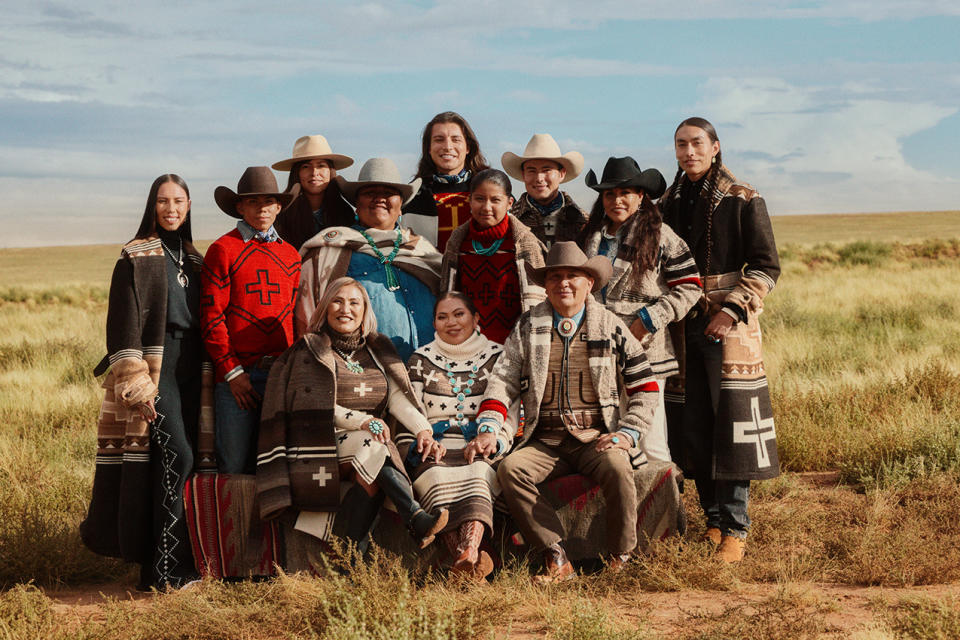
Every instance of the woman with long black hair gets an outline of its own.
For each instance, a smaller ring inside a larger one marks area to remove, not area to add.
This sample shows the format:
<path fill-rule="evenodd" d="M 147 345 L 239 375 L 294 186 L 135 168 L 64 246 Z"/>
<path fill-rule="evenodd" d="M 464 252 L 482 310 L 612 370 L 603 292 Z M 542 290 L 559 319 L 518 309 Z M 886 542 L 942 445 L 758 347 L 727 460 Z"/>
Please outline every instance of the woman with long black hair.
<path fill-rule="evenodd" d="M 719 139 L 713 124 L 695 116 L 680 123 L 673 136 L 679 168 L 673 182 L 659 203 L 665 220 L 691 247 L 704 287 L 704 297 L 685 320 L 683 373 L 667 387 L 667 404 L 671 451 L 688 478 L 693 476 L 707 520 L 706 540 L 718 546 L 718 557 L 727 562 L 741 561 L 750 524 L 748 505 L 750 480 L 774 478 L 779 472 L 773 415 L 761 352 L 759 318 L 765 297 L 773 288 L 780 273 L 779 259 L 765 202 L 754 188 L 736 178 L 723 163 Z"/>
<path fill-rule="evenodd" d="M 201 256 L 192 245 L 189 191 L 185 182 L 175 174 L 163 174 L 153 182 L 137 235 L 125 245 L 113 273 L 109 297 L 106 338 L 108 354 L 95 373 L 110 371 L 103 385 L 106 391 L 98 422 L 98 448 L 93 493 L 87 519 L 80 525 L 83 542 L 95 552 L 141 564 L 139 588 L 178 588 L 197 577 L 184 515 L 183 488 L 187 477 L 194 469 L 201 411 L 201 387 L 212 382 L 201 375 L 204 352 L 199 326 Z"/>
<path fill-rule="evenodd" d="M 612 262 L 613 274 L 606 286 L 594 295 L 623 321 L 643 344 L 654 375 L 658 383 L 660 397 L 653 424 L 638 446 L 651 460 L 670 461 L 663 394 L 664 380 L 679 370 L 668 328 L 670 324 L 682 319 L 701 296 L 700 282 L 694 261 L 686 244 L 668 226 L 664 226 L 655 199 L 661 196 L 666 186 L 662 174 L 652 167 L 643 171 L 632 157 L 608 158 L 599 183 L 592 169 L 586 176 L 586 184 L 599 193 L 580 241 L 587 256 L 604 255 Z"/>

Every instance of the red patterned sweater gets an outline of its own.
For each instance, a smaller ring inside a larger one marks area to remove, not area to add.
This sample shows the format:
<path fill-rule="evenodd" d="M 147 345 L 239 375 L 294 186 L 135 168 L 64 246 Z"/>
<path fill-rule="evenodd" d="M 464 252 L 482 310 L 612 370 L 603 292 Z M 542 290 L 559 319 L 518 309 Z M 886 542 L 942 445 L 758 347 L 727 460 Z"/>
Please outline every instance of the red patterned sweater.
<path fill-rule="evenodd" d="M 263 242 L 255 238 L 245 243 L 238 229 L 234 229 L 220 238 L 210 246 L 205 256 L 202 277 L 201 321 L 205 346 L 214 364 L 217 382 L 223 381 L 226 375 L 239 366 L 246 367 L 253 365 L 263 356 L 279 355 L 294 342 L 293 317 L 300 272 L 300 255 L 292 245 L 284 241 Z"/>
<path fill-rule="evenodd" d="M 478 231 L 471 221 L 468 234 L 460 247 L 458 279 L 458 289 L 469 296 L 474 303 L 480 316 L 480 330 L 487 338 L 499 344 L 503 344 L 522 312 L 520 282 L 516 264 L 514 234 L 510 232 L 510 218 L 505 216 L 499 225 Z M 483 248 L 490 248 L 493 243 L 500 238 L 504 239 L 496 253 L 488 256 L 478 254 L 472 245 L 475 239 Z"/>

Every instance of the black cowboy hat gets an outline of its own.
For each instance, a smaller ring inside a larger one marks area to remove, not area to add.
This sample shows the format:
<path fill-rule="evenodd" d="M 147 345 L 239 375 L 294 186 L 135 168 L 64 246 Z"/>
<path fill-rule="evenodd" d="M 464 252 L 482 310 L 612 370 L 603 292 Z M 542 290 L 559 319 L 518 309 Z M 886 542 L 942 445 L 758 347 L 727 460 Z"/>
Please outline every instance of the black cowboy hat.
<path fill-rule="evenodd" d="M 218 186 L 215 191 L 215 201 L 222 211 L 235 218 L 241 218 L 236 209 L 236 204 L 242 197 L 266 195 L 275 197 L 283 208 L 293 199 L 294 194 L 281 192 L 273 172 L 267 167 L 261 166 L 259 167 L 248 167 L 239 179 L 236 192 L 224 186 Z"/>
<path fill-rule="evenodd" d="M 642 189 L 649 198 L 656 199 L 663 195 L 666 188 L 666 183 L 664 177 L 657 169 L 653 168 L 642 170 L 634 159 L 629 156 L 619 158 L 613 157 L 608 158 L 603 170 L 601 180 L 598 184 L 594 170 L 589 170 L 585 178 L 585 182 L 588 187 L 599 192 L 609 189 L 616 188 L 632 187 Z"/>

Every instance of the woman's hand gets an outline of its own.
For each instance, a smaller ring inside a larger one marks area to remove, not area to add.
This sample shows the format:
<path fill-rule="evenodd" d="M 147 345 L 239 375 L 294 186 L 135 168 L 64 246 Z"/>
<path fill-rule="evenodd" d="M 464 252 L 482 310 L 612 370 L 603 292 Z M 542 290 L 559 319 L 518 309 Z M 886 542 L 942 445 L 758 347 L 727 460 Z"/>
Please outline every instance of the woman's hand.
<path fill-rule="evenodd" d="M 147 422 L 151 422 L 156 419 L 157 415 L 153 400 L 151 399 L 135 405 L 134 409 L 136 409 Z"/>
<path fill-rule="evenodd" d="M 229 380 L 230 390 L 238 406 L 242 409 L 250 411 L 254 411 L 258 408 L 261 401 L 261 397 L 253 387 L 248 373 L 244 372 Z"/>
<path fill-rule="evenodd" d="M 600 436 L 596 441 L 595 447 L 598 452 L 602 452 L 608 449 L 614 448 L 618 448 L 626 450 L 633 446 L 633 441 L 631 437 L 621 433 L 607 433 Z"/>
<path fill-rule="evenodd" d="M 432 455 L 437 462 L 441 461 L 446 452 L 446 448 L 440 443 L 433 438 L 433 434 L 431 430 L 423 429 L 416 434 L 417 444 L 417 450 L 421 455 L 421 460 L 426 460 Z"/>
<path fill-rule="evenodd" d="M 734 323 L 734 319 L 727 313 L 723 311 L 719 311 L 712 316 L 708 325 L 704 331 L 704 335 L 712 342 L 717 343 L 721 342 L 732 327 Z"/>
<path fill-rule="evenodd" d="M 371 433 L 371 434 L 376 441 L 384 444 L 390 440 L 390 433 L 389 428 L 384 421 L 377 418 L 370 418 L 361 425 L 361 429 L 366 430 Z M 370 428 L 370 423 L 375 420 L 384 426 L 383 427 L 381 433 L 373 433 Z"/>
<path fill-rule="evenodd" d="M 629 328 L 632 334 L 639 340 L 641 340 L 649 334 L 649 332 L 640 318 L 636 318 L 632 323 Z"/>
<path fill-rule="evenodd" d="M 477 454 L 484 458 L 488 458 L 496 453 L 497 447 L 496 434 L 489 432 L 485 432 L 479 434 L 467 444 L 464 450 L 464 457 L 468 463 L 472 463 Z"/>

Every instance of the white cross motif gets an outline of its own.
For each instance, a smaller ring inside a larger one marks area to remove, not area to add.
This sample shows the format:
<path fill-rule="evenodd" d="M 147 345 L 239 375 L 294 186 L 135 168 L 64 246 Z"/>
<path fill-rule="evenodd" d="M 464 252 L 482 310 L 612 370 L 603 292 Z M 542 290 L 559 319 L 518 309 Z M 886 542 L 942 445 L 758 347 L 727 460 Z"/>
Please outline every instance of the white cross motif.
<path fill-rule="evenodd" d="M 435 382 L 440 378 L 435 371 L 431 371 L 425 376 L 424 380 L 427 384 Z"/>
<path fill-rule="evenodd" d="M 372 387 L 366 386 L 365 382 L 361 382 L 360 387 L 354 387 L 352 391 L 359 393 L 359 397 L 364 397 L 367 391 L 373 391 Z"/>
<path fill-rule="evenodd" d="M 326 470 L 325 466 L 321 466 L 319 472 L 312 474 L 311 478 L 318 482 L 319 486 L 323 487 L 326 486 L 326 481 L 333 478 L 333 475 Z"/>
<path fill-rule="evenodd" d="M 759 400 L 755 395 L 751 400 L 751 421 L 733 423 L 734 430 L 733 443 L 756 444 L 757 462 L 759 468 L 767 468 L 771 464 L 767 448 L 766 442 L 776 438 L 773 418 L 760 419 Z"/>
<path fill-rule="evenodd" d="M 416 364 L 411 367 L 411 371 L 416 371 L 418 376 L 423 376 L 423 367 L 422 362 L 419 358 L 416 362 Z"/>

